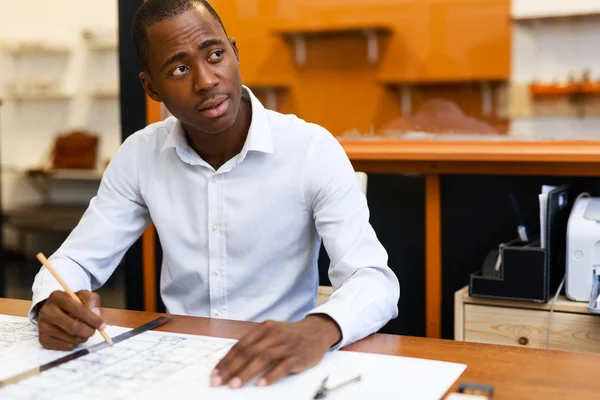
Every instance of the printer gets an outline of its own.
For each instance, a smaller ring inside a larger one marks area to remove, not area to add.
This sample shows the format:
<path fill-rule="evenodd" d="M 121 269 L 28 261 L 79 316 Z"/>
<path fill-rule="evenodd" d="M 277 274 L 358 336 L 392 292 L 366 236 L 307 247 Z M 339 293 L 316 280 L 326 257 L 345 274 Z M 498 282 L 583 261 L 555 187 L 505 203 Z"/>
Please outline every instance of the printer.
<path fill-rule="evenodd" d="M 566 285 L 565 290 L 568 298 L 575 301 L 588 302 L 590 312 L 600 313 L 600 198 L 583 197 L 580 195 L 573 206 L 567 223 L 566 256 Z"/>

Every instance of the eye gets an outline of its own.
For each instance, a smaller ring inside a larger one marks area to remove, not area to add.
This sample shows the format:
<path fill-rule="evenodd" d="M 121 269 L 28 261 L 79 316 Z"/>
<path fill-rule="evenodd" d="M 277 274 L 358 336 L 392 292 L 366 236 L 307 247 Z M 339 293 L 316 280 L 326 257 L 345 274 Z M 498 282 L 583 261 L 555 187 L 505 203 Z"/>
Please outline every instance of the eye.
<path fill-rule="evenodd" d="M 175 76 L 181 76 L 185 74 L 186 73 L 188 69 L 186 66 L 182 65 L 180 65 L 173 70 L 172 75 Z"/>
<path fill-rule="evenodd" d="M 210 54 L 209 59 L 211 61 L 218 61 L 223 57 L 224 51 L 222 50 L 217 50 Z"/>

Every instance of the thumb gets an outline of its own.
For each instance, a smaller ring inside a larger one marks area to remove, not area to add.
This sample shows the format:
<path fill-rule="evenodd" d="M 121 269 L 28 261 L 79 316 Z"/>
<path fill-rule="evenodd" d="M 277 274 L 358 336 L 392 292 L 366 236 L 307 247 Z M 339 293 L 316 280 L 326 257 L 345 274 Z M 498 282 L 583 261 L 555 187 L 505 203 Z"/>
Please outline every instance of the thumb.
<path fill-rule="evenodd" d="M 100 317 L 100 297 L 97 293 L 86 291 L 88 290 L 83 290 L 76 293 L 82 302 L 84 306 L 93 312 Z"/>

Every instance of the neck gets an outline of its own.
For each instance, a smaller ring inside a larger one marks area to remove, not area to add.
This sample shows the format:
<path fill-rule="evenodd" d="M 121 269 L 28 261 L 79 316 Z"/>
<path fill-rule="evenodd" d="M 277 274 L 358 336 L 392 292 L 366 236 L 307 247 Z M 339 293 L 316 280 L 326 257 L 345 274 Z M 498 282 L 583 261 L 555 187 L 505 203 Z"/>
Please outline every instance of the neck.
<path fill-rule="evenodd" d="M 250 99 L 243 94 L 238 113 L 234 124 L 227 131 L 217 134 L 209 134 L 184 124 L 188 141 L 193 150 L 216 170 L 226 162 L 241 152 L 247 137 L 250 126 L 252 112 L 250 103 Z"/>

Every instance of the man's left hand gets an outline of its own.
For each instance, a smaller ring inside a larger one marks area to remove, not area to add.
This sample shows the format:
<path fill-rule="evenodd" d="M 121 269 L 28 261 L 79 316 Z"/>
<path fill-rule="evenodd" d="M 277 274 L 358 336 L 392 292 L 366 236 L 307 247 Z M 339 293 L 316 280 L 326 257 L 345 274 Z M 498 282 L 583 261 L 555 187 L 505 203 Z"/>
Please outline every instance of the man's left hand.
<path fill-rule="evenodd" d="M 326 315 L 320 314 L 308 315 L 304 320 L 294 323 L 267 321 L 261 324 L 242 338 L 216 366 L 211 376 L 211 386 L 229 385 L 231 388 L 238 389 L 254 378 L 265 373 L 257 382 L 257 386 L 264 386 L 269 385 L 288 375 L 302 372 L 319 363 L 329 349 L 341 339 L 341 331 L 336 322 Z"/>

